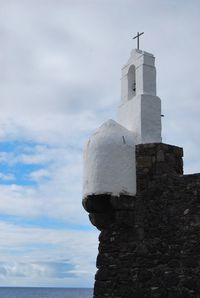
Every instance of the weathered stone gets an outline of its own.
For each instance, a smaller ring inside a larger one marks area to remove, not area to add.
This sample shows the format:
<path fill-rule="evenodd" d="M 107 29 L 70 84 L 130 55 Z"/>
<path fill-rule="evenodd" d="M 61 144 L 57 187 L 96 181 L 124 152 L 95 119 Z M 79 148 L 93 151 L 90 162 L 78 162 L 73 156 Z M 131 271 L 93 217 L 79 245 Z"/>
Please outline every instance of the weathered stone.
<path fill-rule="evenodd" d="M 156 157 L 158 163 L 159 162 L 163 162 L 165 159 L 164 151 L 163 150 L 159 150 Z"/>
<path fill-rule="evenodd" d="M 101 232 L 99 238 L 99 253 L 97 259 L 97 266 L 98 270 L 94 289 L 94 298 L 176 298 L 200 298 L 200 178 L 200 174 L 188 175 L 183 175 L 182 148 L 165 144 L 156 144 L 136 145 L 137 179 L 137 194 L 133 197 L 122 194 L 117 197 L 108 195 L 90 196 L 83 203 L 84 207 L 90 214 L 90 220 Z"/>
<path fill-rule="evenodd" d="M 112 213 L 90 213 L 89 216 L 89 218 L 92 224 L 98 228 L 100 230 L 105 229 L 103 228 L 108 228 L 113 222 L 114 221 L 114 217 Z"/>
<path fill-rule="evenodd" d="M 88 196 L 82 200 L 82 204 L 84 208 L 87 212 L 94 213 L 94 212 L 97 213 L 107 212 L 113 209 L 110 203 L 110 195 L 103 194 L 105 195 L 92 195 Z"/>

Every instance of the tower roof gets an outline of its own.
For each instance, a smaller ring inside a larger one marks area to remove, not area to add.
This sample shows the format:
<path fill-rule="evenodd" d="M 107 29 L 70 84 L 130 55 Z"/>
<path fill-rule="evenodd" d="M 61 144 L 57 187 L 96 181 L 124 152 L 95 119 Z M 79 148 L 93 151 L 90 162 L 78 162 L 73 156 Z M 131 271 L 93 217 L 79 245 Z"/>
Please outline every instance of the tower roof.
<path fill-rule="evenodd" d="M 118 145 L 124 144 L 131 145 L 129 146 L 134 146 L 134 140 L 133 133 L 115 121 L 111 119 L 109 119 L 109 120 L 102 124 L 91 137 L 90 136 L 89 142 L 95 143 L 108 144 L 112 143 L 113 144 L 120 144 Z"/>

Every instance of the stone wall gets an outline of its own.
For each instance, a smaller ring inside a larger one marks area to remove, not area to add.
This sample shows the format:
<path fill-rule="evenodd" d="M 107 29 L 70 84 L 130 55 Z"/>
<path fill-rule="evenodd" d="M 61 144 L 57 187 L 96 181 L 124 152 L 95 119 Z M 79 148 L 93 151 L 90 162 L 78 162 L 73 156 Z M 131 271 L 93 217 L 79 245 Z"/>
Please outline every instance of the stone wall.
<path fill-rule="evenodd" d="M 161 143 L 137 145 L 136 151 L 137 175 L 137 194 L 133 197 L 122 195 L 118 197 L 107 195 L 89 196 L 83 200 L 83 206 L 89 213 L 90 220 L 101 232 L 99 236 L 99 253 L 97 257 L 97 266 L 98 270 L 95 277 L 94 298 L 170 298 L 200 298 L 200 174 L 183 175 L 182 148 Z"/>

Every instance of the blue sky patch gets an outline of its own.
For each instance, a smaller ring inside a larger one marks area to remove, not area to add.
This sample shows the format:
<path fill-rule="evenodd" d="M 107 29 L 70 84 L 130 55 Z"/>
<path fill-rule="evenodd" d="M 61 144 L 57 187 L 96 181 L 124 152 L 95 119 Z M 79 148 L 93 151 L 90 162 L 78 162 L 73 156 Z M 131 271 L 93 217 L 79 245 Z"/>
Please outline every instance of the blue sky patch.
<path fill-rule="evenodd" d="M 13 216 L 4 214 L 0 214 L 0 221 L 3 221 L 9 223 L 26 227 L 34 227 L 51 229 L 68 230 L 78 230 L 87 231 L 96 230 L 91 224 L 85 225 L 74 224 L 70 224 L 58 219 L 53 219 L 55 218 L 45 216 L 33 218 L 17 216 Z"/>
<path fill-rule="evenodd" d="M 0 142 L 0 155 L 2 155 L 2 161 L 0 158 L 0 173 L 2 174 L 2 178 L 0 175 L 0 184 L 10 185 L 15 184 L 25 186 L 36 186 L 37 182 L 30 178 L 30 174 L 35 171 L 43 169 L 49 165 L 48 161 L 44 164 L 45 163 L 26 163 L 18 161 L 18 157 L 24 154 L 29 155 L 33 155 L 36 150 L 36 146 L 42 145 L 43 146 L 48 147 L 48 145 L 40 144 L 28 141 L 28 143 L 22 140 L 20 141 Z M 43 181 L 48 181 L 50 177 L 43 177 Z M 6 178 L 7 175 L 9 179 L 4 179 L 3 174 Z M 3 159 L 5 154 L 5 160 Z"/>

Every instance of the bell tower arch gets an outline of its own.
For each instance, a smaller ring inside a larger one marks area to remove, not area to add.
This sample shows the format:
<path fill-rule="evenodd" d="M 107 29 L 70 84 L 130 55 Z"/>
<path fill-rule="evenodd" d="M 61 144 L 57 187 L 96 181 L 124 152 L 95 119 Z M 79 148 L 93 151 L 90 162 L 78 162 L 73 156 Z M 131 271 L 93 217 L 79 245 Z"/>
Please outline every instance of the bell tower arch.
<path fill-rule="evenodd" d="M 128 82 L 128 100 L 129 100 L 136 95 L 136 75 L 135 66 L 132 64 L 129 69 L 128 72 L 127 76 Z"/>
<path fill-rule="evenodd" d="M 130 57 L 126 65 L 122 68 L 121 89 L 121 101 L 118 112 L 118 122 L 129 130 L 131 130 L 135 135 L 136 143 L 150 143 L 161 142 L 161 100 L 156 94 L 156 78 L 155 57 L 151 54 L 139 49 L 134 49 L 131 53 Z"/>

